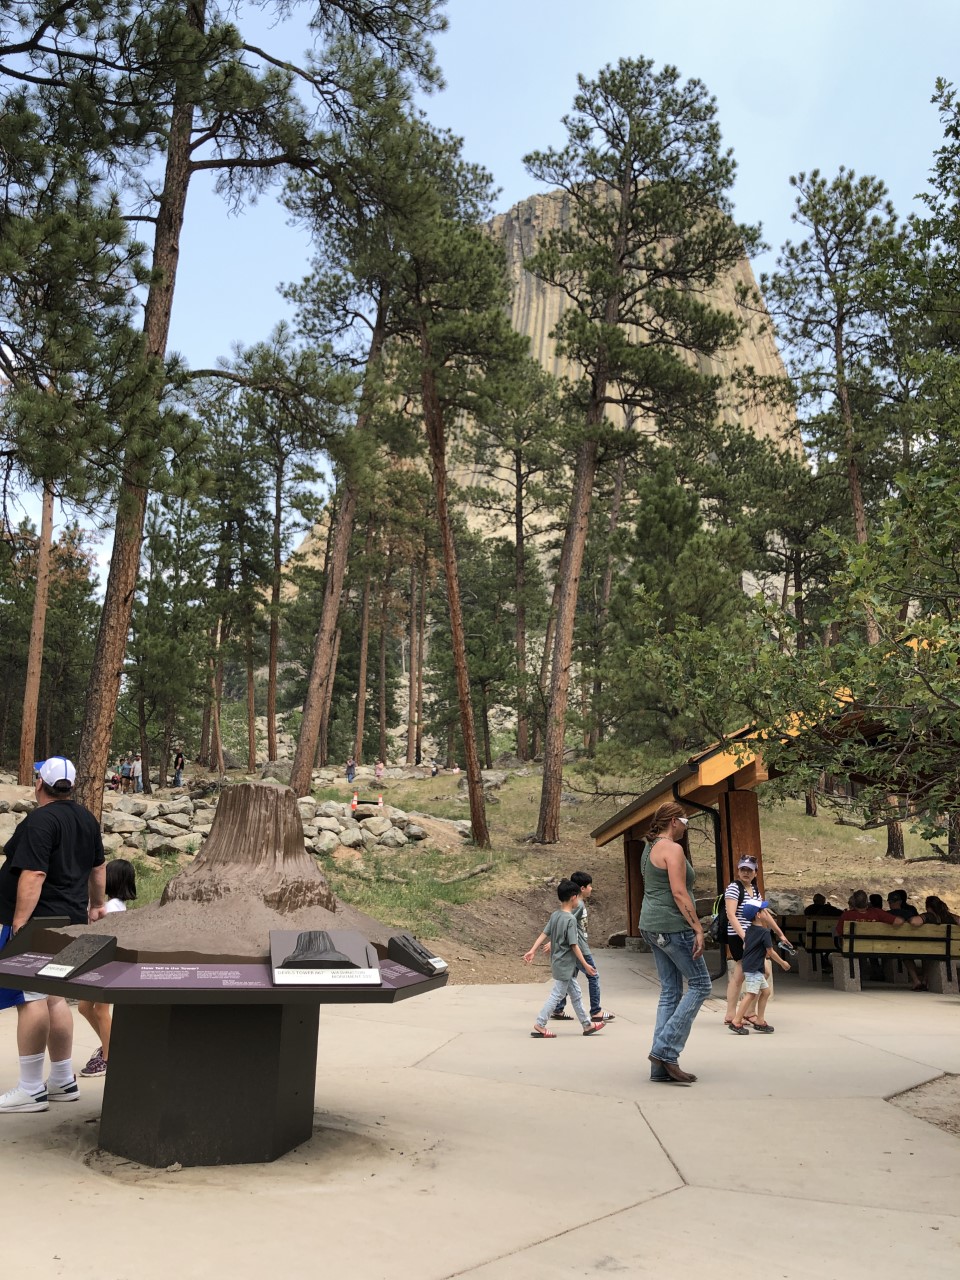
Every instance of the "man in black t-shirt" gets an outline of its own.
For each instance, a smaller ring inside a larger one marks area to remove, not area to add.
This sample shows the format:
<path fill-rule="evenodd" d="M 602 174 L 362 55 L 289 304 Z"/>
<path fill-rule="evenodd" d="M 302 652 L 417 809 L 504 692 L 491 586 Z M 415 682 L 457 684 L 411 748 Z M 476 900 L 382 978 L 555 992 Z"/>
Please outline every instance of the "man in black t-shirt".
<path fill-rule="evenodd" d="M 21 822 L 4 848 L 5 860 L 0 869 L 0 948 L 32 918 L 66 915 L 73 923 L 95 922 L 105 914 L 105 859 L 99 824 L 92 814 L 72 799 L 76 768 L 64 757 L 51 757 L 36 764 L 35 794 L 38 806 Z M 79 1095 L 72 1063 L 73 1019 L 65 998 L 24 991 L 18 1010 L 17 1040 L 21 1074 L 17 1085 L 0 1096 L 0 1113 L 46 1111 L 50 1101 L 76 1101 Z M 51 1062 L 49 1079 L 44 1082 L 44 1061 L 48 1048 Z"/>

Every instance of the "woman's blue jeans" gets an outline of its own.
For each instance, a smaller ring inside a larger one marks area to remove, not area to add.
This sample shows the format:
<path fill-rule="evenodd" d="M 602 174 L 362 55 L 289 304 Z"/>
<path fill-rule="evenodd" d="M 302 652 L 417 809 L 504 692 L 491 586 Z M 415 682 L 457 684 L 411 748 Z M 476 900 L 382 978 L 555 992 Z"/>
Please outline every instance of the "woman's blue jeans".
<path fill-rule="evenodd" d="M 653 1056 L 665 1062 L 676 1063 L 687 1041 L 695 1018 L 702 1004 L 712 994 L 712 982 L 703 956 L 693 958 L 694 931 L 690 930 L 668 933 L 641 931 L 641 935 L 650 947 L 654 957 L 661 988 L 651 1052 Z M 688 985 L 684 993 L 684 979 Z"/>

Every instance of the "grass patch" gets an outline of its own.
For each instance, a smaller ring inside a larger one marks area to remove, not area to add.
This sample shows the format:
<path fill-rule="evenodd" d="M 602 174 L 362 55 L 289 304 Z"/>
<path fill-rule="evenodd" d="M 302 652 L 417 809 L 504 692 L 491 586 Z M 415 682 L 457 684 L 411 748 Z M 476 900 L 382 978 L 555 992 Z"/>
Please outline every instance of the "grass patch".
<path fill-rule="evenodd" d="M 165 859 L 160 866 L 154 866 L 133 856 L 130 860 L 135 869 L 137 892 L 137 898 L 127 909 L 134 909 L 158 901 L 166 885 L 181 868 L 176 858 Z"/>
<path fill-rule="evenodd" d="M 448 926 L 447 907 L 472 902 L 489 892 L 491 884 L 496 881 L 498 893 L 502 891 L 504 877 L 510 877 L 516 864 L 516 857 L 508 852 L 484 851 L 468 848 L 461 854 L 452 855 L 420 845 L 414 853 L 393 852 L 387 857 L 372 856 L 357 867 L 370 880 L 351 873 L 351 868 L 328 856 L 320 860 L 330 886 L 340 899 L 390 925 L 409 929 L 425 937 L 438 937 Z M 482 862 L 494 862 L 492 871 L 453 884 L 443 883 L 473 868 Z M 405 884 L 381 878 L 384 874 L 405 879 Z"/>

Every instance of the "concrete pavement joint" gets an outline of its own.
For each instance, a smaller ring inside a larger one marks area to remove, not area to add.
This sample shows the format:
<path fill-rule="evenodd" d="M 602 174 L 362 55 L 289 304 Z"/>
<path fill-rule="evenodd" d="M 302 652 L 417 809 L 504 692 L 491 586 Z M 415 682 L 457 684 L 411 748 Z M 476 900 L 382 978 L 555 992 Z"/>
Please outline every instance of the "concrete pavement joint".
<path fill-rule="evenodd" d="M 441 1044 L 426 1054 L 421 1059 L 409 1064 L 409 1069 L 415 1069 L 446 1047 L 451 1044 L 463 1034 L 461 1031 L 457 1031 Z"/>
<path fill-rule="evenodd" d="M 466 1268 L 448 1273 L 441 1280 L 455 1280 L 459 1277 L 467 1276 L 495 1263 L 517 1256 L 552 1241 L 618 1217 L 621 1215 L 684 1190 L 684 1187 L 676 1187 L 664 1192 L 657 1193 L 637 1202 L 617 1208 L 597 1217 L 579 1222 L 575 1225 L 517 1247 L 504 1253 L 487 1258 Z"/>
<path fill-rule="evenodd" d="M 644 1114 L 641 1104 L 638 1100 L 635 1105 L 644 1123 L 657 1143 L 666 1158 L 675 1171 L 683 1186 L 689 1186 L 690 1184 L 675 1161 L 646 1115 Z"/>

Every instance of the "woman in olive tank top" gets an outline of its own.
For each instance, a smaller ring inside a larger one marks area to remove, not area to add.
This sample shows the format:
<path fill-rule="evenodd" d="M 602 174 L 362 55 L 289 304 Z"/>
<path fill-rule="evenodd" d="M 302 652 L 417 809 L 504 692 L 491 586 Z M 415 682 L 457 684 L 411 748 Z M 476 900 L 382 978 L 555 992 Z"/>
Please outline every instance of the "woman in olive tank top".
<path fill-rule="evenodd" d="M 680 1069 L 679 1058 L 691 1031 L 694 1018 L 713 987 L 703 955 L 704 936 L 692 896 L 695 875 L 680 842 L 685 835 L 688 820 L 680 803 L 668 802 L 657 808 L 648 831 L 648 841 L 640 857 L 644 891 L 639 922 L 641 934 L 654 956 L 661 988 L 651 1052 L 651 1081 L 691 1085 L 697 1077 Z"/>

